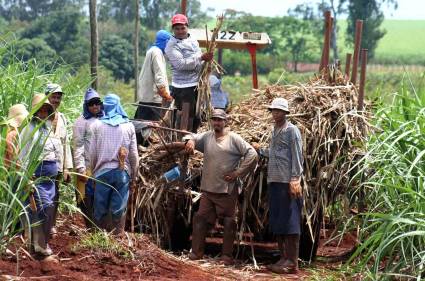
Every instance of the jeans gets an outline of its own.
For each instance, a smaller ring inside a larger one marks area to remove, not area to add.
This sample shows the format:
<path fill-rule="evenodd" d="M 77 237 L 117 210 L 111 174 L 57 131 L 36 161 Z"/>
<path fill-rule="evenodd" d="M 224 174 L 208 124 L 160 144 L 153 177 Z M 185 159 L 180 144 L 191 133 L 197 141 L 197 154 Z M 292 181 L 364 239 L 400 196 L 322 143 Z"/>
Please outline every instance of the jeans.
<path fill-rule="evenodd" d="M 97 222 L 101 221 L 108 213 L 110 211 L 113 219 L 117 219 L 121 217 L 126 210 L 129 194 L 129 188 L 130 178 L 127 172 L 117 168 L 109 171 L 96 178 L 96 186 L 94 194 L 94 217 Z"/>

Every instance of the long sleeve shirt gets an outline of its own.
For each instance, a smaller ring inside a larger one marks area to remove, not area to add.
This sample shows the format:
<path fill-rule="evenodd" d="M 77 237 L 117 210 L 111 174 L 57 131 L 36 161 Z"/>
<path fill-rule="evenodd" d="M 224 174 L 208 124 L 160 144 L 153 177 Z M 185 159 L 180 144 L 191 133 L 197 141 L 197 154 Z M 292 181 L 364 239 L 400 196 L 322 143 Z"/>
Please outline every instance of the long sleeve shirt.
<path fill-rule="evenodd" d="M 76 171 L 81 173 L 85 172 L 90 169 L 90 166 L 88 154 L 89 154 L 90 142 L 93 136 L 91 128 L 92 125 L 97 119 L 93 117 L 89 119 L 86 119 L 81 115 L 75 122 L 73 129 L 73 137 L 74 159 L 74 164 Z"/>
<path fill-rule="evenodd" d="M 184 88 L 197 86 L 203 62 L 201 58 L 202 54 L 198 41 L 189 36 L 185 39 L 179 39 L 173 36 L 170 39 L 167 44 L 165 51 L 166 57 L 171 66 L 172 72 L 172 86 L 178 88 Z"/>
<path fill-rule="evenodd" d="M 12 162 L 17 161 L 16 156 L 18 155 L 19 151 L 19 134 L 17 129 L 16 128 L 12 128 L 7 132 L 6 139 L 6 148 L 4 156 L 4 160 L 6 168 L 8 168 Z"/>
<path fill-rule="evenodd" d="M 195 145 L 195 149 L 203 153 L 204 154 L 204 158 L 201 183 L 201 190 L 216 193 L 232 193 L 235 183 L 236 182 L 228 182 L 224 180 L 224 175 L 229 173 L 235 171 L 241 176 L 245 175 L 254 167 L 257 162 L 257 154 L 254 148 L 244 140 L 238 134 L 231 132 L 226 133 L 223 137 L 216 139 L 215 133 L 213 131 L 209 131 L 194 136 Z"/>
<path fill-rule="evenodd" d="M 140 86 L 138 90 L 137 97 L 139 102 L 154 103 L 162 103 L 162 98 L 158 93 L 158 89 L 164 87 L 168 90 L 169 85 L 166 70 L 166 63 L 164 55 L 159 47 L 153 46 L 147 52 L 145 58 L 139 77 L 139 84 Z"/>
<path fill-rule="evenodd" d="M 53 127 L 53 133 L 55 137 L 61 139 L 61 148 L 60 150 L 58 171 L 62 173 L 64 169 L 73 169 L 73 160 L 71 151 L 71 147 L 69 135 L 67 129 L 68 123 L 67 119 L 64 114 L 60 112 L 56 112 L 56 115 L 54 123 L 57 123 Z M 57 117 L 57 122 L 56 120 Z"/>
<path fill-rule="evenodd" d="M 89 147 L 89 157 L 90 165 L 93 174 L 97 177 L 101 175 L 103 171 L 119 168 L 119 151 L 121 147 L 127 148 L 128 154 L 125 160 L 125 169 L 134 181 L 138 176 L 139 160 L 135 130 L 133 124 L 129 122 L 121 124 L 117 126 L 111 126 L 96 119 L 92 126 L 93 137 Z"/>
<path fill-rule="evenodd" d="M 288 121 L 287 126 L 279 129 L 274 128 L 272 132 L 272 136 L 269 148 L 262 151 L 262 153 L 269 158 L 268 163 L 268 172 L 267 181 L 268 183 L 272 182 L 289 183 L 292 179 L 299 178 L 303 171 L 303 165 L 302 142 L 300 131 L 297 127 Z"/>
<path fill-rule="evenodd" d="M 59 166 L 62 148 L 61 140 L 53 134 L 50 121 L 40 125 L 39 123 L 33 120 L 23 129 L 22 134 L 22 140 L 23 148 L 21 152 L 19 157 L 24 167 L 28 167 L 30 161 L 32 161 L 37 157 L 39 161 L 56 161 Z"/>

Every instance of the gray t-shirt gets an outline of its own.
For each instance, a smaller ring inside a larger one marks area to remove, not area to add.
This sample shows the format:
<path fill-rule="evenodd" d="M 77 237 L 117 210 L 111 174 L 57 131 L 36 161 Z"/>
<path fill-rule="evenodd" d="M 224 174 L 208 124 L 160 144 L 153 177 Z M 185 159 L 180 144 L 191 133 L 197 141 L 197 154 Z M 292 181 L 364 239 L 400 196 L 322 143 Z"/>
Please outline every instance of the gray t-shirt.
<path fill-rule="evenodd" d="M 235 183 L 236 182 L 226 182 L 224 179 L 224 175 L 236 170 L 240 176 L 246 175 L 249 171 L 257 162 L 257 154 L 254 148 L 239 136 L 238 134 L 231 132 L 226 133 L 223 137 L 216 139 L 214 131 L 209 131 L 196 135 L 194 138 L 196 151 L 197 150 L 204 153 L 204 158 L 201 185 L 201 190 L 214 193 L 232 193 Z"/>

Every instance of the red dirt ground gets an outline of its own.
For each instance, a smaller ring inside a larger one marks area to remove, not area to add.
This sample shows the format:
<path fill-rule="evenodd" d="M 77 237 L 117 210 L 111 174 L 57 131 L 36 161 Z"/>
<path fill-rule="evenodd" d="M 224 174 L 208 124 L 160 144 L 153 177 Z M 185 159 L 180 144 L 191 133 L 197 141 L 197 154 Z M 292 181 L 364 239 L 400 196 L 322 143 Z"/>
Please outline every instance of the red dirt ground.
<path fill-rule="evenodd" d="M 76 250 L 72 248 L 78 241 L 78 235 L 81 231 L 82 220 L 79 216 L 70 218 L 74 221 L 64 220 L 59 222 L 58 236 L 50 241 L 50 245 L 53 251 L 59 258 L 59 263 L 32 260 L 21 251 L 19 255 L 19 260 L 14 256 L 10 255 L 0 259 L 0 280 L 76 280 L 80 281 L 91 280 L 213 280 L 301 280 L 308 276 L 307 272 L 302 269 L 298 275 L 288 275 L 283 277 L 272 274 L 262 264 L 256 271 L 252 265 L 244 264 L 240 262 L 231 268 L 220 265 L 216 259 L 210 258 L 202 261 L 194 262 L 189 261 L 185 254 L 179 257 L 171 255 L 160 249 L 154 244 L 150 242 L 147 236 L 138 236 L 137 240 L 131 235 L 121 238 L 122 243 L 130 245 L 135 258 L 127 260 L 113 254 L 101 252 L 95 252 L 84 249 Z M 319 254 L 325 256 L 343 255 L 352 249 L 355 238 L 350 236 L 338 245 L 331 243 L 319 249 Z M 10 248 L 13 253 L 17 250 Z"/>

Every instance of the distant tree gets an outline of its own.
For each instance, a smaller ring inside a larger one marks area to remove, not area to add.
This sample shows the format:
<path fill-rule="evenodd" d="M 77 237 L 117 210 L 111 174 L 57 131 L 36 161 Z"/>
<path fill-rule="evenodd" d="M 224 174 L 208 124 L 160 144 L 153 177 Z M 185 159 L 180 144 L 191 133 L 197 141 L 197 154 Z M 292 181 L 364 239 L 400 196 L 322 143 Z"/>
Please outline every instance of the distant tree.
<path fill-rule="evenodd" d="M 84 0 L 0 0 L 0 16 L 8 20 L 17 19 L 26 21 L 30 21 L 34 20 L 39 17 L 43 17 L 47 16 L 51 12 L 61 10 L 67 7 L 72 7 L 76 9 L 82 9 L 82 5 L 84 4 Z"/>
<path fill-rule="evenodd" d="M 180 5 L 179 1 L 173 0 L 141 0 L 141 20 L 143 25 L 150 29 L 157 30 L 168 26 L 172 16 L 173 15 L 179 12 Z M 134 0 L 101 0 L 99 6 L 100 14 L 98 19 L 105 21 L 112 18 L 121 23 L 127 22 L 134 18 L 136 9 Z M 206 13 L 201 10 L 201 3 L 197 0 L 192 0 L 188 2 L 187 11 L 187 15 L 189 19 L 191 27 L 199 26 L 202 23 L 208 22 L 209 18 Z"/>
<path fill-rule="evenodd" d="M 17 41 L 13 45 L 14 50 L 14 54 L 16 58 L 24 61 L 28 61 L 32 59 L 35 59 L 41 63 L 46 63 L 47 61 L 51 62 L 54 61 L 57 56 L 56 51 L 49 47 L 49 46 L 44 40 L 39 38 L 29 39 L 25 38 Z"/>
<path fill-rule="evenodd" d="M 85 30 L 84 25 L 88 23 L 84 21 L 83 15 L 78 11 L 74 9 L 66 9 L 62 11 L 56 11 L 49 14 L 49 16 L 39 18 L 33 22 L 30 26 L 21 32 L 21 38 L 30 38 L 28 39 L 38 38 L 42 39 L 63 58 L 66 62 L 77 65 L 81 65 L 88 62 L 89 46 L 89 42 L 83 31 Z"/>
<path fill-rule="evenodd" d="M 368 49 L 368 57 L 373 59 L 376 48 L 380 39 L 385 35 L 386 31 L 380 27 L 384 19 L 384 15 L 382 9 L 382 5 L 386 4 L 395 8 L 397 8 L 397 0 L 344 0 L 347 2 L 348 18 L 348 22 L 346 36 L 346 41 L 351 44 L 353 44 L 355 35 L 355 24 L 357 19 L 360 19 L 364 21 L 363 26 L 362 43 L 361 47 Z"/>
<path fill-rule="evenodd" d="M 110 35 L 105 37 L 101 40 L 100 45 L 100 59 L 99 61 L 101 65 L 112 71 L 115 78 L 123 80 L 127 83 L 134 75 L 133 48 L 131 42 L 119 36 L 115 35 Z"/>
<path fill-rule="evenodd" d="M 294 65 L 294 71 L 297 72 L 298 70 L 298 63 L 302 61 L 311 60 L 314 54 L 318 52 L 318 45 L 317 34 L 314 22 L 293 17 L 287 16 L 282 18 L 283 23 L 282 24 L 281 34 L 282 40 L 280 43 L 283 50 L 289 53 L 291 56 L 292 61 Z"/>

